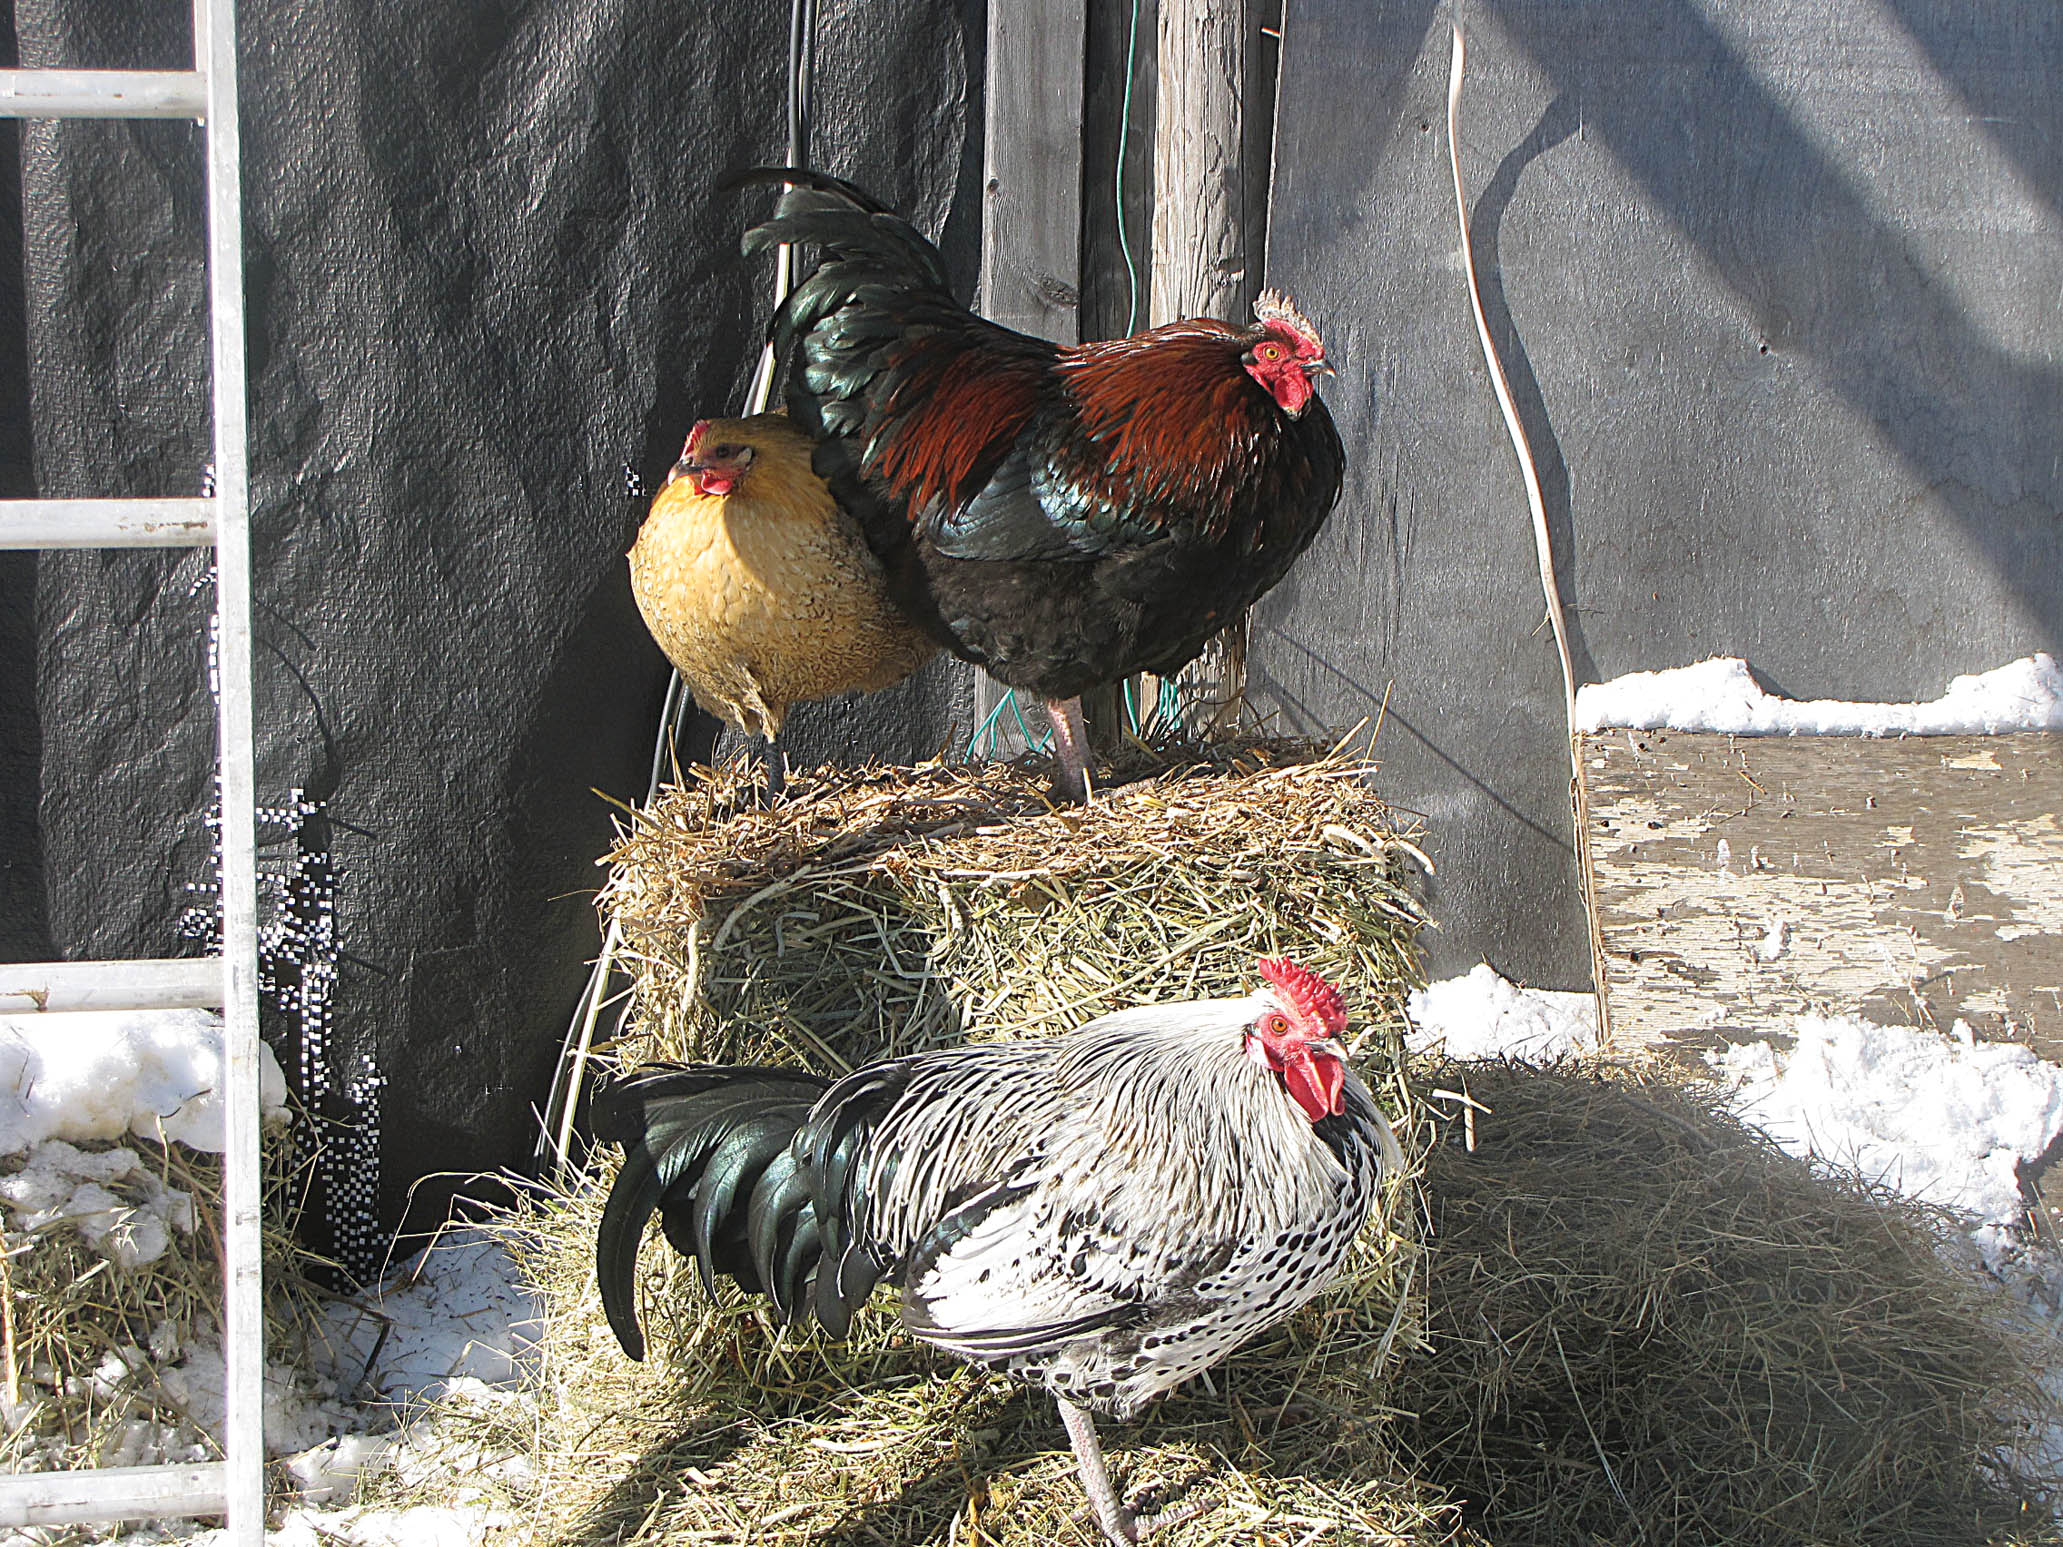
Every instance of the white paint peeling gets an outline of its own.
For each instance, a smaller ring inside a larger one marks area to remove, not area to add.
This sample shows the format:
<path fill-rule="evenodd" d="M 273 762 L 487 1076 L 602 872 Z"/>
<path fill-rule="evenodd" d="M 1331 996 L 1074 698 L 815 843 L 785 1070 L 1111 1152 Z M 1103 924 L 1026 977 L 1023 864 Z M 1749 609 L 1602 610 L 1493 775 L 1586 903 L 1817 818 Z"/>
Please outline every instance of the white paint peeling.
<path fill-rule="evenodd" d="M 2045 814 L 2033 820 L 2002 827 L 1964 827 L 1959 848 L 1962 858 L 1979 863 L 1982 883 L 2006 908 L 2008 923 L 2019 928 L 2013 939 L 2039 933 L 2063 938 L 2063 833 L 2054 814 Z"/>
<path fill-rule="evenodd" d="M 1706 1026 L 1772 1031 L 1789 1015 L 1832 1012 L 1919 1024 L 1944 1024 L 1965 1016 L 1991 1037 L 2011 1021 L 2038 1038 L 2063 1035 L 2063 1001 L 2041 986 L 2063 976 L 2063 827 L 2054 813 L 2055 737 L 2002 738 L 1990 752 L 1997 768 L 1952 768 L 1972 747 L 1877 742 L 1867 754 L 1820 752 L 1812 742 L 1756 743 L 1754 752 L 1721 737 L 1667 732 L 1634 750 L 1616 733 L 1590 742 L 1612 766 L 1590 780 L 1593 843 L 1615 1032 L 1635 1044 Z M 1878 790 L 1886 822 L 1865 803 L 1864 790 Z M 1761 798 L 1739 794 L 1744 772 Z"/>

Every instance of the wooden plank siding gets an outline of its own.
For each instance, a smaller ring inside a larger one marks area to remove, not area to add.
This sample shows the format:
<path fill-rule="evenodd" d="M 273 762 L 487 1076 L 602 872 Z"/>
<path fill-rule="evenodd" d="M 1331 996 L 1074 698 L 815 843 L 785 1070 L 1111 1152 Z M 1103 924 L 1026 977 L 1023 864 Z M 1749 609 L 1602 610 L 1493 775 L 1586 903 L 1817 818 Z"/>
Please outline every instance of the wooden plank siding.
<path fill-rule="evenodd" d="M 983 232 L 977 312 L 1011 328 L 1068 345 L 1081 341 L 1082 162 L 1087 0 L 1031 0 L 989 6 L 984 101 Z M 974 672 L 974 722 L 994 726 L 993 752 L 1006 758 L 1024 749 L 1019 715 L 996 712 L 1007 690 L 984 673 Z M 1042 707 L 1020 700 L 1021 721 L 1035 740 L 1048 728 Z"/>
<path fill-rule="evenodd" d="M 989 9 L 984 151 L 984 230 L 978 310 L 1001 324 L 1062 343 L 1079 342 L 1082 111 L 1084 78 L 1085 0 L 1040 0 L 1035 4 L 993 6 Z"/>
<path fill-rule="evenodd" d="M 2063 736 L 2051 734 L 1890 739 L 1770 738 L 1617 729 L 1583 738 L 1610 1013 L 1617 1046 L 1698 1045 L 1783 1032 L 1799 1012 L 1858 1014 L 1882 1023 L 1950 1027 L 1961 1018 L 1981 1037 L 2024 1040 L 2053 1060 L 2063 1057 Z"/>

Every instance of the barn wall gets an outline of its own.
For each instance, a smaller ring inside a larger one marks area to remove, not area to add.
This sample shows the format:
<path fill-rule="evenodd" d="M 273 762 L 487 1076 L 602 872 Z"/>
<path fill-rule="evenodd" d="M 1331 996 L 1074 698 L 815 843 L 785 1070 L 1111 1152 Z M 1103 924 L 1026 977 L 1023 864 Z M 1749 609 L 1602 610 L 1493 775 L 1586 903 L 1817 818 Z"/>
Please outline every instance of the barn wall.
<path fill-rule="evenodd" d="M 1746 657 L 1771 688 L 1799 697 L 1930 699 L 1955 675 L 2063 644 L 2063 9 L 2026 0 L 1473 0 L 1462 144 L 1486 304 L 1540 463 L 1582 680 L 1728 654 Z M 1323 325 L 1341 378 L 1327 390 L 1351 456 L 1345 500 L 1315 549 L 1258 611 L 1255 656 L 1261 699 L 1307 727 L 1380 719 L 1385 789 L 1431 825 L 1437 971 L 1487 960 L 1508 975 L 1551 987 L 1588 983 L 1587 951 L 1573 881 L 1561 693 L 1518 471 L 1495 408 L 1462 289 L 1444 123 L 1450 9 L 1424 0 L 1292 0 L 1284 48 L 1268 271 Z"/>

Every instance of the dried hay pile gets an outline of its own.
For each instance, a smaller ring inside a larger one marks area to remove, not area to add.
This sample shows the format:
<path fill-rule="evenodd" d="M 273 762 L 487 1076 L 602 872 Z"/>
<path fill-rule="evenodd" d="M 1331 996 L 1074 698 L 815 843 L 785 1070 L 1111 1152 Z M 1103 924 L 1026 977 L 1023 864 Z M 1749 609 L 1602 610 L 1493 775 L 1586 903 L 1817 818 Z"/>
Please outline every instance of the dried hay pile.
<path fill-rule="evenodd" d="M 1576 1543 L 1864 1544 L 1885 1547 L 2058 1540 L 2014 1447 L 2061 1416 L 2039 1379 L 2059 1364 L 2053 1339 L 1974 1269 L 1971 1246 L 1950 1215 L 1788 1155 L 1723 1111 L 1718 1086 L 1639 1084 L 1630 1072 L 1544 1071 L 1490 1062 L 1422 1071 L 1422 1089 L 1464 1093 L 1471 1120 L 1450 1122 L 1426 1158 L 1428 1337 L 1433 1353 L 1397 1365 L 1385 1400 L 1403 1413 L 1389 1435 L 1416 1472 L 1470 1503 L 1470 1517 L 1498 1547 Z"/>
<path fill-rule="evenodd" d="M 1034 780 L 1010 768 L 935 768 L 794 780 L 791 803 L 767 811 L 742 800 L 735 770 L 672 793 L 639 819 L 618 850 L 604 900 L 637 958 L 637 1029 L 605 1056 L 795 1061 L 831 1073 L 866 1059 L 956 1039 L 1050 1030 L 1122 1004 L 1238 990 L 1258 952 L 1284 950 L 1336 977 L 1356 1009 L 1360 1066 L 1425 1164 L 1422 1207 L 1395 1194 L 1336 1291 L 1128 1427 L 1103 1425 L 1121 1485 L 1213 1506 L 1165 1534 L 1169 1547 L 1334 1540 L 1537 1547 L 1570 1543 L 1929 1544 L 2057 1541 L 2008 1452 L 2055 1411 L 2036 1381 L 2055 1352 L 1948 1252 L 1957 1233 L 1940 1215 L 1784 1157 L 1699 1096 L 1622 1077 L 1453 1065 L 1403 1084 L 1399 1051 L 1417 911 L 1404 885 L 1410 850 L 1356 766 L 1277 746 L 1111 793 L 1091 812 L 1051 812 Z M 548 1309 L 535 1428 L 495 1436 L 525 1453 L 535 1477 L 507 1499 L 526 1523 L 500 1540 L 528 1543 L 1096 1543 L 1061 1431 L 1046 1399 L 913 1348 L 878 1308 L 843 1346 L 777 1333 L 759 1307 L 727 1291 L 712 1307 L 686 1263 L 648 1242 L 642 1300 L 654 1355 L 631 1365 L 604 1323 L 592 1279 L 598 1186 L 540 1201 L 507 1232 Z"/>

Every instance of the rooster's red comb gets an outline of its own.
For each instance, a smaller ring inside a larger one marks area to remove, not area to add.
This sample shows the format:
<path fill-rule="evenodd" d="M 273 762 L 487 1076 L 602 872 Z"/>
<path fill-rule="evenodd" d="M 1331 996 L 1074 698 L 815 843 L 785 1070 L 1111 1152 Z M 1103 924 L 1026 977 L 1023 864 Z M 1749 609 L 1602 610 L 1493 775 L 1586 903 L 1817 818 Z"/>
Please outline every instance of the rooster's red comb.
<path fill-rule="evenodd" d="M 1345 1031 L 1347 1023 L 1346 1006 L 1339 991 L 1316 973 L 1283 957 L 1261 959 L 1257 965 L 1261 975 L 1280 993 L 1296 1016 L 1307 1023 L 1313 1021 L 1323 1026 L 1327 1035 L 1337 1037 Z"/>
<path fill-rule="evenodd" d="M 1323 346 L 1317 329 L 1283 291 L 1269 288 L 1261 292 L 1254 304 L 1255 321 L 1264 327 L 1271 323 L 1279 323 L 1309 342 L 1314 348 L 1322 352 Z"/>

